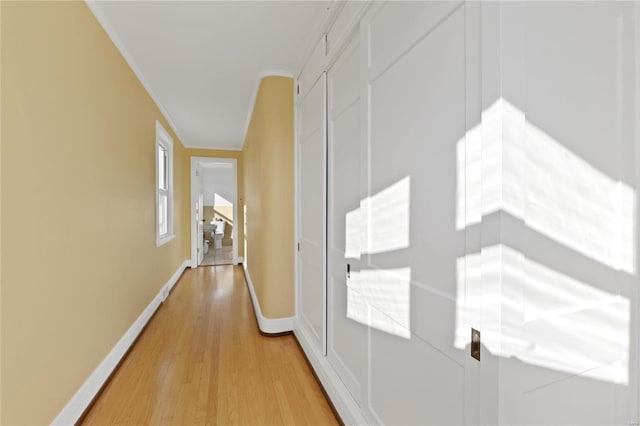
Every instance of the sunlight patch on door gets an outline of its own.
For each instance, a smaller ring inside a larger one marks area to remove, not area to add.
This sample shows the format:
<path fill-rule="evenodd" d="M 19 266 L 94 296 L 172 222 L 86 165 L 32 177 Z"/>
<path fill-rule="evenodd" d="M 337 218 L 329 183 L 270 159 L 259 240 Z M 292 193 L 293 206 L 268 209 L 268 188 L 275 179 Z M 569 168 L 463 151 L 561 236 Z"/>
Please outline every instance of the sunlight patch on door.
<path fill-rule="evenodd" d="M 369 209 L 365 210 L 368 215 L 368 244 L 366 252 L 370 254 L 382 253 L 409 247 L 409 209 L 410 187 L 410 177 L 407 176 L 396 183 L 370 197 L 366 204 Z"/>
<path fill-rule="evenodd" d="M 527 210 L 525 218 L 527 226 L 540 232 L 557 241 L 614 269 L 634 273 L 634 191 L 628 185 L 610 178 L 574 154 L 540 130 L 531 125 L 527 125 L 526 159 L 524 177 Z"/>
<path fill-rule="evenodd" d="M 482 248 L 482 254 L 473 254 L 458 260 L 458 292 L 455 346 L 460 349 L 467 349 L 469 342 L 469 328 L 472 322 L 482 318 L 482 332 L 483 346 L 494 355 L 508 358 L 513 357 L 532 365 L 623 385 L 629 382 L 629 354 L 630 302 L 626 297 L 599 289 L 592 283 L 586 283 L 561 273 L 525 257 L 517 251 L 503 245 Z M 482 293 L 465 292 L 465 279 L 485 273 L 496 285 L 492 288 L 486 287 Z"/>
<path fill-rule="evenodd" d="M 360 255 L 360 242 L 361 224 L 363 218 L 361 212 L 363 211 L 359 208 L 346 213 L 345 219 L 345 253 L 344 255 L 345 259 L 357 259 Z"/>
<path fill-rule="evenodd" d="M 457 187 L 456 230 L 462 230 L 469 226 L 481 222 L 482 212 L 482 149 L 482 129 L 480 125 L 477 125 L 466 132 L 464 136 L 456 145 Z"/>
<path fill-rule="evenodd" d="M 456 226 L 458 230 L 479 222 L 482 217 L 501 210 L 525 221 L 526 226 L 561 244 L 609 267 L 633 274 L 636 270 L 634 241 L 636 196 L 634 189 L 622 181 L 613 179 L 597 169 L 532 124 L 526 121 L 523 113 L 504 99 L 499 99 L 482 114 L 482 139 L 477 137 L 478 127 L 474 127 L 458 142 L 457 151 L 458 185 Z M 481 204 L 481 216 L 477 211 Z M 481 203 L 477 198 L 481 193 Z"/>
<path fill-rule="evenodd" d="M 407 248 L 409 244 L 410 208 L 410 177 L 407 176 L 374 195 L 361 200 L 360 207 L 347 213 L 345 219 L 345 259 L 359 259 L 362 254 L 374 254 L 381 257 L 387 253 Z M 410 302 L 411 268 L 401 266 L 394 268 L 352 270 L 347 277 L 347 317 L 360 323 L 403 338 L 410 338 Z"/>
<path fill-rule="evenodd" d="M 469 130 L 457 145 L 457 196 L 456 229 L 463 232 L 471 225 L 479 224 L 485 216 L 499 212 L 506 213 L 521 221 L 522 230 L 548 238 L 547 243 L 568 249 L 563 251 L 566 261 L 583 256 L 608 268 L 610 280 L 619 274 L 635 274 L 635 213 L 636 193 L 630 186 L 603 173 L 547 134 L 527 121 L 523 113 L 501 98 L 482 114 L 481 138 L 477 138 L 478 126 Z M 604 278 L 580 279 L 528 258 L 523 253 L 501 244 L 484 247 L 457 260 L 457 298 L 455 347 L 466 350 L 470 343 L 470 328 L 481 324 L 483 346 L 495 356 L 512 357 L 530 365 L 618 384 L 629 384 L 629 341 L 631 306 L 628 298 L 608 292 Z"/>
<path fill-rule="evenodd" d="M 351 278 L 348 283 L 348 294 L 347 317 L 360 323 L 397 336 L 409 339 L 411 337 L 410 326 L 410 288 L 411 272 L 410 268 L 365 270 L 351 273 Z"/>

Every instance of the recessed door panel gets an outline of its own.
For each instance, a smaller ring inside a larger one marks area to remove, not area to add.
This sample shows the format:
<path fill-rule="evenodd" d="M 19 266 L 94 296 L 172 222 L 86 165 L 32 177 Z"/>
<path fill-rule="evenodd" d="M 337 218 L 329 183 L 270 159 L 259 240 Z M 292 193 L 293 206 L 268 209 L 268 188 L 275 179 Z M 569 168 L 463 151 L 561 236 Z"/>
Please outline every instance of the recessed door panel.
<path fill-rule="evenodd" d="M 362 307 L 357 303 L 362 299 L 354 296 L 348 286 L 358 275 L 360 252 L 360 204 L 363 192 L 361 186 L 361 127 L 360 80 L 360 50 L 356 38 L 328 72 L 329 132 L 328 242 L 329 302 L 328 310 L 329 318 L 328 359 L 340 378 L 356 401 L 362 405 L 364 398 L 363 394 L 367 368 L 367 339 L 366 320 L 357 312 L 362 312 Z"/>
<path fill-rule="evenodd" d="M 368 63 L 369 70 L 374 74 L 378 74 L 387 68 L 417 42 L 435 28 L 463 3 L 459 1 L 388 1 L 372 12 L 368 20 L 368 27 L 367 32 L 370 45 Z"/>
<path fill-rule="evenodd" d="M 367 305 L 370 330 L 369 398 L 368 409 L 375 421 L 386 424 L 454 424 L 475 423 L 474 414 L 466 411 L 478 395 L 466 389 L 477 386 L 477 376 L 466 371 L 477 371 L 477 361 L 471 358 L 464 342 L 456 342 L 456 322 L 458 303 L 465 295 L 466 277 L 463 267 L 466 251 L 465 229 L 456 223 L 458 211 L 464 208 L 465 169 L 459 153 L 465 150 L 468 108 L 465 26 L 465 7 L 453 3 L 426 5 L 387 4 L 369 17 L 364 30 L 370 34 L 367 82 L 368 122 L 367 151 L 367 194 L 363 215 L 366 219 L 366 234 L 362 251 L 362 264 L 356 289 Z M 392 32 L 386 28 L 400 16 L 425 13 L 429 8 L 437 18 L 427 20 L 407 19 Z"/>
<path fill-rule="evenodd" d="M 423 425 L 458 425 L 465 424 L 465 413 L 461 407 L 464 403 L 465 377 L 464 367 L 448 357 L 444 356 L 436 347 L 418 337 L 408 340 L 372 328 L 371 335 L 371 368 L 372 372 L 370 405 L 377 421 L 382 424 Z M 371 315 L 385 316 L 385 314 L 374 310 Z"/>
<path fill-rule="evenodd" d="M 325 212 L 326 172 L 326 77 L 323 73 L 304 98 L 300 100 L 299 111 L 298 139 L 299 177 L 299 252 L 298 260 L 299 270 L 298 303 L 300 316 L 313 335 L 315 345 L 320 351 L 325 352 L 326 338 L 326 282 L 325 265 L 326 217 Z"/>
<path fill-rule="evenodd" d="M 636 166 L 632 154 L 637 143 L 638 105 L 634 103 L 634 89 L 638 83 L 638 14 L 631 2 L 527 2 L 502 6 L 504 44 L 502 61 L 509 75 L 522 75 L 522 79 L 505 80 L 502 104 L 504 127 L 518 129 L 522 143 L 514 144 L 513 155 L 502 160 L 503 187 L 522 187 L 522 203 L 511 205 L 505 197 L 503 206 L 512 222 L 520 223 L 521 245 L 504 247 L 502 268 L 516 277 L 502 283 L 501 348 L 489 348 L 500 355 L 500 368 L 504 375 L 500 385 L 500 415 L 506 424 L 628 424 L 638 420 L 638 313 L 637 226 L 633 200 L 637 198 Z M 503 146 L 512 141 L 505 138 Z"/>

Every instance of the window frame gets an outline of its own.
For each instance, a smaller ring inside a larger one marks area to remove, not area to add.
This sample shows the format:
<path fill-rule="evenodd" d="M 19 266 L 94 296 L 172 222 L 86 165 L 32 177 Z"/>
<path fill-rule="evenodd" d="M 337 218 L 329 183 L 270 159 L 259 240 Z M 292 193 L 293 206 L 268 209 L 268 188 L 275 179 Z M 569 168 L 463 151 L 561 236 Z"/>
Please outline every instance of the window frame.
<path fill-rule="evenodd" d="M 155 165 L 156 176 L 155 181 L 155 187 L 156 221 L 155 226 L 156 242 L 156 246 L 159 247 L 167 243 L 175 238 L 174 229 L 174 197 L 173 174 L 173 140 L 169 134 L 164 128 L 159 121 L 156 121 Z M 166 157 L 166 169 L 164 175 L 167 185 L 166 189 L 161 188 L 160 175 L 160 147 L 164 150 Z M 167 208 L 165 220 L 168 232 L 161 234 L 161 225 L 160 221 L 161 211 L 161 201 L 163 194 L 167 199 Z"/>

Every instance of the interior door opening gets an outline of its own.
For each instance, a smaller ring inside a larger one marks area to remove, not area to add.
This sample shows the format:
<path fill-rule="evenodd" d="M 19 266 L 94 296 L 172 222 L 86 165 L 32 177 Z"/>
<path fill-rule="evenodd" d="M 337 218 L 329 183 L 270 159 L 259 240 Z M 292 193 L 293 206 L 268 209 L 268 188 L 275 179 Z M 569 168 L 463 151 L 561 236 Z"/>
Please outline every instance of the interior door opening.
<path fill-rule="evenodd" d="M 191 267 L 236 264 L 240 263 L 238 251 L 237 159 L 198 157 L 191 157 Z"/>

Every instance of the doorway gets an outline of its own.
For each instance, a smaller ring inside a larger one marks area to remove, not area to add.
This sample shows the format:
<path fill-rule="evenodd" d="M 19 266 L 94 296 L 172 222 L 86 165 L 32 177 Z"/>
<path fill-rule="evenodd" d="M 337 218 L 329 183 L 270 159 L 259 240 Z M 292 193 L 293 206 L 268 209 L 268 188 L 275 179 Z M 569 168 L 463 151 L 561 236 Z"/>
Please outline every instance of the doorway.
<path fill-rule="evenodd" d="M 237 167 L 237 159 L 199 157 L 191 157 L 191 267 L 230 264 L 239 264 L 238 256 Z"/>

